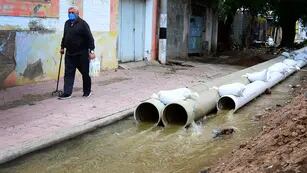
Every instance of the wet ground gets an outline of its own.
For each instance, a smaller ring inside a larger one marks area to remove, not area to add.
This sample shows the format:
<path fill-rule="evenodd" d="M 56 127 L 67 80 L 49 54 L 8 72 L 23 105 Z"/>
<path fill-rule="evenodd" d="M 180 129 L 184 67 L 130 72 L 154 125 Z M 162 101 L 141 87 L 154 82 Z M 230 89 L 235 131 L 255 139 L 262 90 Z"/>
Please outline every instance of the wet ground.
<path fill-rule="evenodd" d="M 155 65 L 143 66 L 126 70 L 119 69 L 114 71 L 104 71 L 98 76 L 93 78 L 93 94 L 90 99 L 82 98 L 82 81 L 78 76 L 75 85 L 77 92 L 73 93 L 72 99 L 63 101 L 51 96 L 51 92 L 55 90 L 56 81 L 50 81 L 21 86 L 0 90 L 0 107 L 3 106 L 0 115 L 0 163 L 2 163 L 38 149 L 52 145 L 59 140 L 62 141 L 94 128 L 104 126 L 127 116 L 137 104 L 147 99 L 155 92 L 162 90 L 193 86 L 227 74 L 232 73 L 242 68 L 226 65 L 214 65 L 191 62 L 188 66 L 169 66 Z M 63 80 L 59 82 L 63 85 Z"/>
<path fill-rule="evenodd" d="M 299 85 L 294 85 L 292 86 L 295 96 L 288 105 L 280 105 L 272 110 L 268 110 L 264 115 L 258 117 L 265 125 L 260 134 L 246 143 L 239 146 L 230 154 L 222 159 L 211 168 L 210 173 L 258 173 L 303 173 L 307 172 L 307 111 L 307 71 L 302 71 L 301 73 L 302 79 Z"/>
<path fill-rule="evenodd" d="M 286 104 L 290 100 L 294 89 L 288 86 L 300 84 L 303 73 L 299 72 L 272 89 L 271 95 L 263 95 L 238 111 L 234 114 L 231 112 L 225 112 L 213 113 L 209 117 L 199 122 L 188 129 L 184 129 L 180 127 L 171 127 L 167 128 L 153 127 L 149 124 L 145 124 L 137 125 L 131 117 L 112 125 L 74 139 L 23 157 L 14 161 L 0 166 L 0 172 L 14 173 L 21 172 L 27 173 L 40 172 L 48 172 L 52 173 L 67 172 L 110 172 L 114 173 L 131 172 L 152 172 L 175 173 L 198 172 L 206 167 L 210 167 L 214 163 L 237 146 L 258 134 L 262 128 L 262 124 L 254 118 L 259 116 L 269 109 Z M 218 128 L 225 128 L 230 126 L 236 130 L 235 134 L 222 138 L 213 138 L 212 130 Z"/>

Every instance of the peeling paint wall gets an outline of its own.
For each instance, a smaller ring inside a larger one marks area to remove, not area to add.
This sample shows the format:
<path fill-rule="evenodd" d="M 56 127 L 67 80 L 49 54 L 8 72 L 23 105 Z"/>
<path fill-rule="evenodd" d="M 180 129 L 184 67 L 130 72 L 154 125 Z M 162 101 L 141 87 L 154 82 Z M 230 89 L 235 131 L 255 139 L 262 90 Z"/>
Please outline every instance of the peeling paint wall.
<path fill-rule="evenodd" d="M 29 25 L 31 25 L 31 21 L 33 24 L 33 21 L 37 22 L 39 25 L 47 30 L 58 30 L 62 31 L 63 30 L 63 26 L 65 22 L 67 19 L 67 9 L 71 6 L 78 6 L 81 11 L 81 15 L 82 17 L 83 5 L 83 0 L 60 0 L 59 3 L 59 13 L 57 18 L 51 18 L 31 17 L 25 17 L 17 16 L 11 15 L 13 16 L 0 15 L 0 30 L 30 30 Z"/>
<path fill-rule="evenodd" d="M 57 72 L 60 56 L 58 52 L 60 51 L 59 43 L 61 39 L 61 33 L 51 33 L 29 32 L 17 32 L 16 34 L 15 49 L 16 53 L 15 58 L 17 63 L 16 65 L 17 85 L 22 85 L 22 84 L 45 80 L 49 79 L 56 78 Z M 36 70 L 32 68 L 41 68 L 42 70 Z M 38 65 L 37 62 L 41 62 Z M 37 71 L 41 71 L 38 74 Z M 37 74 L 30 74 L 35 73 Z"/>
<path fill-rule="evenodd" d="M 78 6 L 81 11 L 82 18 L 87 21 L 92 31 L 95 40 L 96 48 L 95 52 L 100 65 L 93 67 L 98 69 L 92 69 L 96 72 L 105 69 L 113 69 L 118 67 L 117 54 L 116 55 L 118 33 L 117 35 L 118 0 L 59 0 L 59 13 L 57 18 L 49 18 L 14 16 L 0 16 L 0 88 L 4 88 L 17 85 L 22 85 L 39 81 L 43 81 L 52 79 L 56 79 L 58 71 L 60 56 L 59 52 L 61 39 L 63 34 L 64 24 L 67 19 L 67 9 L 71 6 Z M 64 68 L 62 68 L 62 76 Z"/>
<path fill-rule="evenodd" d="M 168 0 L 167 11 L 168 11 L 167 20 L 167 53 L 167 58 L 186 57 L 188 54 L 188 36 L 189 28 L 188 30 L 189 25 L 190 7 L 191 5 L 190 0 L 181 0 L 180 3 L 176 0 Z"/>
<path fill-rule="evenodd" d="M 16 62 L 14 58 L 15 46 L 15 32 L 8 32 L 0 31 L 0 88 L 14 86 L 16 82 L 16 71 L 15 73 Z"/>
<path fill-rule="evenodd" d="M 103 70 L 110 69 L 114 69 L 118 67 L 117 52 L 117 48 L 116 50 L 117 45 L 117 41 L 118 35 L 116 32 L 104 32 L 102 33 L 94 33 L 95 40 L 97 47 L 95 53 L 96 51 L 96 58 L 98 58 L 100 60 L 101 64 L 101 69 L 105 69 Z M 97 46 L 100 45 L 102 46 Z"/>
<path fill-rule="evenodd" d="M 15 16 L 28 16 L 49 17 L 58 17 L 59 4 L 59 0 L 34 0 L 36 1 L 30 0 L 17 1 L 15 0 L 0 0 L 0 15 Z"/>

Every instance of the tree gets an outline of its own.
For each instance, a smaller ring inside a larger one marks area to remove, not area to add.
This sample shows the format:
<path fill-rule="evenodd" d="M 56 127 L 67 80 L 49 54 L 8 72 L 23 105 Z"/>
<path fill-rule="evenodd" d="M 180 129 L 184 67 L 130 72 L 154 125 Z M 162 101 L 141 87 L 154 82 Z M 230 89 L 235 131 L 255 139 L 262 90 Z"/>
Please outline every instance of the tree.
<path fill-rule="evenodd" d="M 235 15 L 238 9 L 246 9 L 252 17 L 252 21 L 256 16 L 261 15 L 267 16 L 268 12 L 272 12 L 274 15 L 278 25 L 282 27 L 283 32 L 282 33 L 282 39 L 281 46 L 292 47 L 294 44 L 296 20 L 303 19 L 307 20 L 307 0 L 216 0 L 218 3 L 218 8 L 220 16 L 220 25 L 229 31 L 223 33 L 221 38 L 223 43 L 229 43 L 230 37 L 230 33 L 231 25 L 233 21 Z"/>
<path fill-rule="evenodd" d="M 294 42 L 296 31 L 296 23 L 300 18 L 302 19 L 306 19 L 307 15 L 307 1 L 305 0 L 270 0 L 269 2 L 275 14 L 275 18 L 277 19 L 278 23 L 282 28 L 282 39 L 281 46 L 290 47 L 294 46 Z"/>
<path fill-rule="evenodd" d="M 251 18 L 250 25 L 252 24 L 255 19 L 256 19 L 258 14 L 263 13 L 267 11 L 267 10 L 268 9 L 263 7 L 267 7 L 267 0 L 218 0 L 219 4 L 218 6 L 219 14 L 219 42 L 223 43 L 224 45 L 223 47 L 227 49 L 231 48 L 231 37 L 230 39 L 232 29 L 231 26 L 232 24 L 237 11 L 240 9 L 245 9 L 242 11 L 248 11 L 248 13 L 252 16 Z M 243 43 L 247 42 L 247 39 L 250 34 L 251 30 L 252 29 L 249 29 L 249 33 L 244 33 Z"/>
<path fill-rule="evenodd" d="M 231 28 L 234 18 L 235 15 L 238 9 L 240 8 L 241 4 L 241 0 L 219 0 L 218 4 L 219 20 L 219 26 L 218 42 L 220 43 L 219 46 L 222 49 L 231 49 L 232 45 L 233 44 L 230 35 L 231 37 L 232 28 Z"/>

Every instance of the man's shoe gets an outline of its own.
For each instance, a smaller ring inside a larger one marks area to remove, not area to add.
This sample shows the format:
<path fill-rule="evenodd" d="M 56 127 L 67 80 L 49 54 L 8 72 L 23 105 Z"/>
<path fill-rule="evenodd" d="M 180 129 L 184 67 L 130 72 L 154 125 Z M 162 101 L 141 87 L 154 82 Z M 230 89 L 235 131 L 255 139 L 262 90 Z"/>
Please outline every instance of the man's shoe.
<path fill-rule="evenodd" d="M 58 99 L 63 100 L 70 99 L 71 98 L 71 94 L 66 94 L 65 93 L 61 94 L 58 98 Z"/>
<path fill-rule="evenodd" d="M 92 93 L 90 92 L 89 93 L 85 93 L 84 92 L 83 97 L 90 97 Z"/>

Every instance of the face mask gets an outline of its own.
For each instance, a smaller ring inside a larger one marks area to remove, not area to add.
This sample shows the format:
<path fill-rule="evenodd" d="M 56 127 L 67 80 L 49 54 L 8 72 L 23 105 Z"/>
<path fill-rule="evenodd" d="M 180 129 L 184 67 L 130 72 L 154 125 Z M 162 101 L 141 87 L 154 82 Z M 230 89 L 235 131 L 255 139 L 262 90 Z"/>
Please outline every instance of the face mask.
<path fill-rule="evenodd" d="M 69 20 L 73 21 L 76 20 L 77 16 L 77 15 L 73 13 L 69 13 L 68 16 Z"/>

